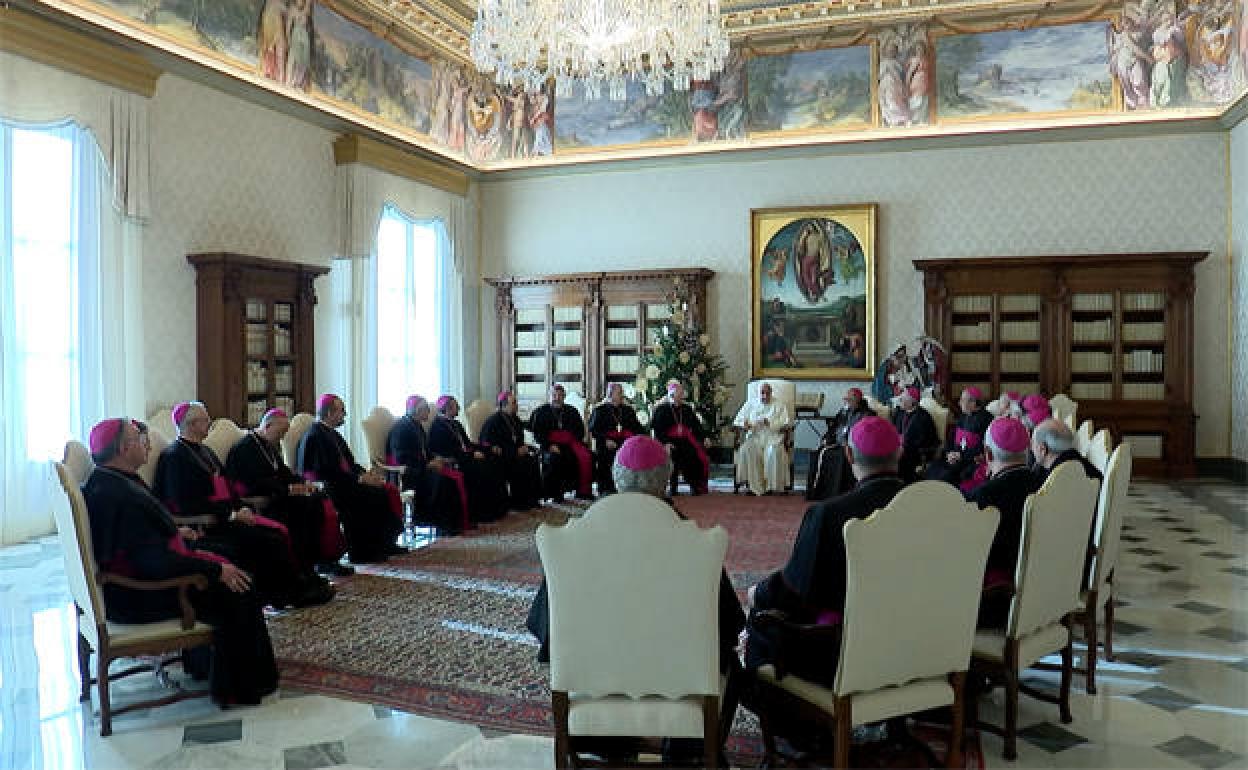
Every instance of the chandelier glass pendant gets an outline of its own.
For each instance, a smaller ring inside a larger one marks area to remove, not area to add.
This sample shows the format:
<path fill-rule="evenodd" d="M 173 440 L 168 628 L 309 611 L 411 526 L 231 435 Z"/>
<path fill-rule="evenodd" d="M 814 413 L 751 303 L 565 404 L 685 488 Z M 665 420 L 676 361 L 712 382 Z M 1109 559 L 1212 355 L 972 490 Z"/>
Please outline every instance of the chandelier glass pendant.
<path fill-rule="evenodd" d="M 661 94 L 668 82 L 677 91 L 687 90 L 691 80 L 705 80 L 723 69 L 730 46 L 721 21 L 719 0 L 479 0 L 478 12 L 470 38 L 472 60 L 482 73 L 493 73 L 496 83 L 505 86 L 522 85 L 528 92 L 536 92 L 553 76 L 558 97 L 571 96 L 573 83 L 582 82 L 588 99 L 600 98 L 604 84 L 612 100 L 625 100 L 628 79 L 641 80 L 651 95 Z"/>

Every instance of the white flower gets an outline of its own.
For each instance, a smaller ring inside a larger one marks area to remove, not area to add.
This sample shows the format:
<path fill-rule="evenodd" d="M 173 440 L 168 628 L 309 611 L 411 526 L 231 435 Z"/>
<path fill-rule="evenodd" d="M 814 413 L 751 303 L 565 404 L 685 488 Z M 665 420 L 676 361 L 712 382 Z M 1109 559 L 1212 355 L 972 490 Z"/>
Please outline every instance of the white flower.
<path fill-rule="evenodd" d="M 725 399 L 723 392 L 719 390 L 717 390 L 713 398 L 714 404 L 718 406 L 722 405 L 724 403 Z"/>
<path fill-rule="evenodd" d="M 649 383 L 647 377 L 641 376 L 636 379 L 634 385 L 636 392 L 643 392 L 647 390 Z"/>
<path fill-rule="evenodd" d="M 709 335 L 704 333 L 699 338 L 699 343 L 704 347 L 708 347 L 710 343 Z"/>
<path fill-rule="evenodd" d="M 690 360 L 690 354 L 686 351 L 682 351 L 679 355 L 679 359 L 682 364 L 687 364 Z"/>
<path fill-rule="evenodd" d="M 660 373 L 659 367 L 653 363 L 647 366 L 645 373 L 645 377 L 648 379 L 655 379 L 659 377 Z"/>
<path fill-rule="evenodd" d="M 674 323 L 679 324 L 683 324 L 685 320 L 685 313 L 682 311 L 676 311 L 671 318 Z"/>
<path fill-rule="evenodd" d="M 699 363 L 696 368 L 697 373 L 704 373 L 708 370 L 704 363 Z"/>

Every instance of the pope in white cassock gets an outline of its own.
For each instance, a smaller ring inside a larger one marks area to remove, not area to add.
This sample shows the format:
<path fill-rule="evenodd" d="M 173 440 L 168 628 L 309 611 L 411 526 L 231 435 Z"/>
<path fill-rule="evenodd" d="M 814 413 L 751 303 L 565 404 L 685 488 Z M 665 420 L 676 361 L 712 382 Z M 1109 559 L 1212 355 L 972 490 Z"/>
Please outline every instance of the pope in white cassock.
<path fill-rule="evenodd" d="M 759 387 L 759 400 L 747 400 L 736 416 L 734 425 L 745 430 L 745 435 L 736 453 L 737 476 L 747 481 L 749 490 L 757 495 L 776 490 L 783 490 L 788 487 L 790 471 L 788 458 L 784 442 L 784 431 L 790 426 L 791 422 L 786 405 L 774 399 L 771 384 L 765 382 Z"/>

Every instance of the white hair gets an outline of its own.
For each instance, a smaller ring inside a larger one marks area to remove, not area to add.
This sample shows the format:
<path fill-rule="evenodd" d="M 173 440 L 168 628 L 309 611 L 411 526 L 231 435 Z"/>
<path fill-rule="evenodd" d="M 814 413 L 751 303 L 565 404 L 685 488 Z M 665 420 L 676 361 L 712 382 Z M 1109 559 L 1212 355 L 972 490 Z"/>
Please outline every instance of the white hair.
<path fill-rule="evenodd" d="M 617 455 L 617 459 L 612 468 L 612 477 L 618 492 L 624 493 L 631 492 L 647 494 L 656 497 L 663 497 L 665 493 L 672 471 L 672 462 L 669 456 L 663 464 L 649 470 L 637 471 L 620 464 Z"/>

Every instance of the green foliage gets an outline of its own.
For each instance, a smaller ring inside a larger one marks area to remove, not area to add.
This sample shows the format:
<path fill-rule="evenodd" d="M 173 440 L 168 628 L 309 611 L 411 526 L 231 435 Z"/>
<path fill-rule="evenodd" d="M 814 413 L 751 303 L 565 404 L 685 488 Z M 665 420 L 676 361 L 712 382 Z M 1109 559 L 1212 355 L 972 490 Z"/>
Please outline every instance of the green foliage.
<path fill-rule="evenodd" d="M 966 97 L 961 94 L 958 79 L 961 72 L 974 65 L 981 51 L 982 46 L 978 36 L 973 34 L 954 36 L 941 41 L 936 59 L 938 68 L 937 79 L 939 103 L 953 107 L 966 101 Z"/>
<path fill-rule="evenodd" d="M 686 390 L 686 401 L 694 408 L 713 439 L 717 441 L 720 430 L 731 420 L 723 411 L 723 405 L 730 389 L 724 381 L 728 366 L 722 356 L 711 352 L 709 336 L 702 332 L 688 315 L 688 291 L 678 283 L 669 299 L 671 318 L 662 322 L 656 341 L 641 358 L 633 403 L 639 414 L 648 417 L 653 407 L 666 396 L 667 383 L 672 380 L 680 382 Z"/>
<path fill-rule="evenodd" d="M 687 92 L 678 92 L 668 86 L 652 109 L 651 115 L 654 121 L 664 127 L 666 137 L 686 137 L 692 135 L 692 114 L 689 103 L 689 96 Z"/>

